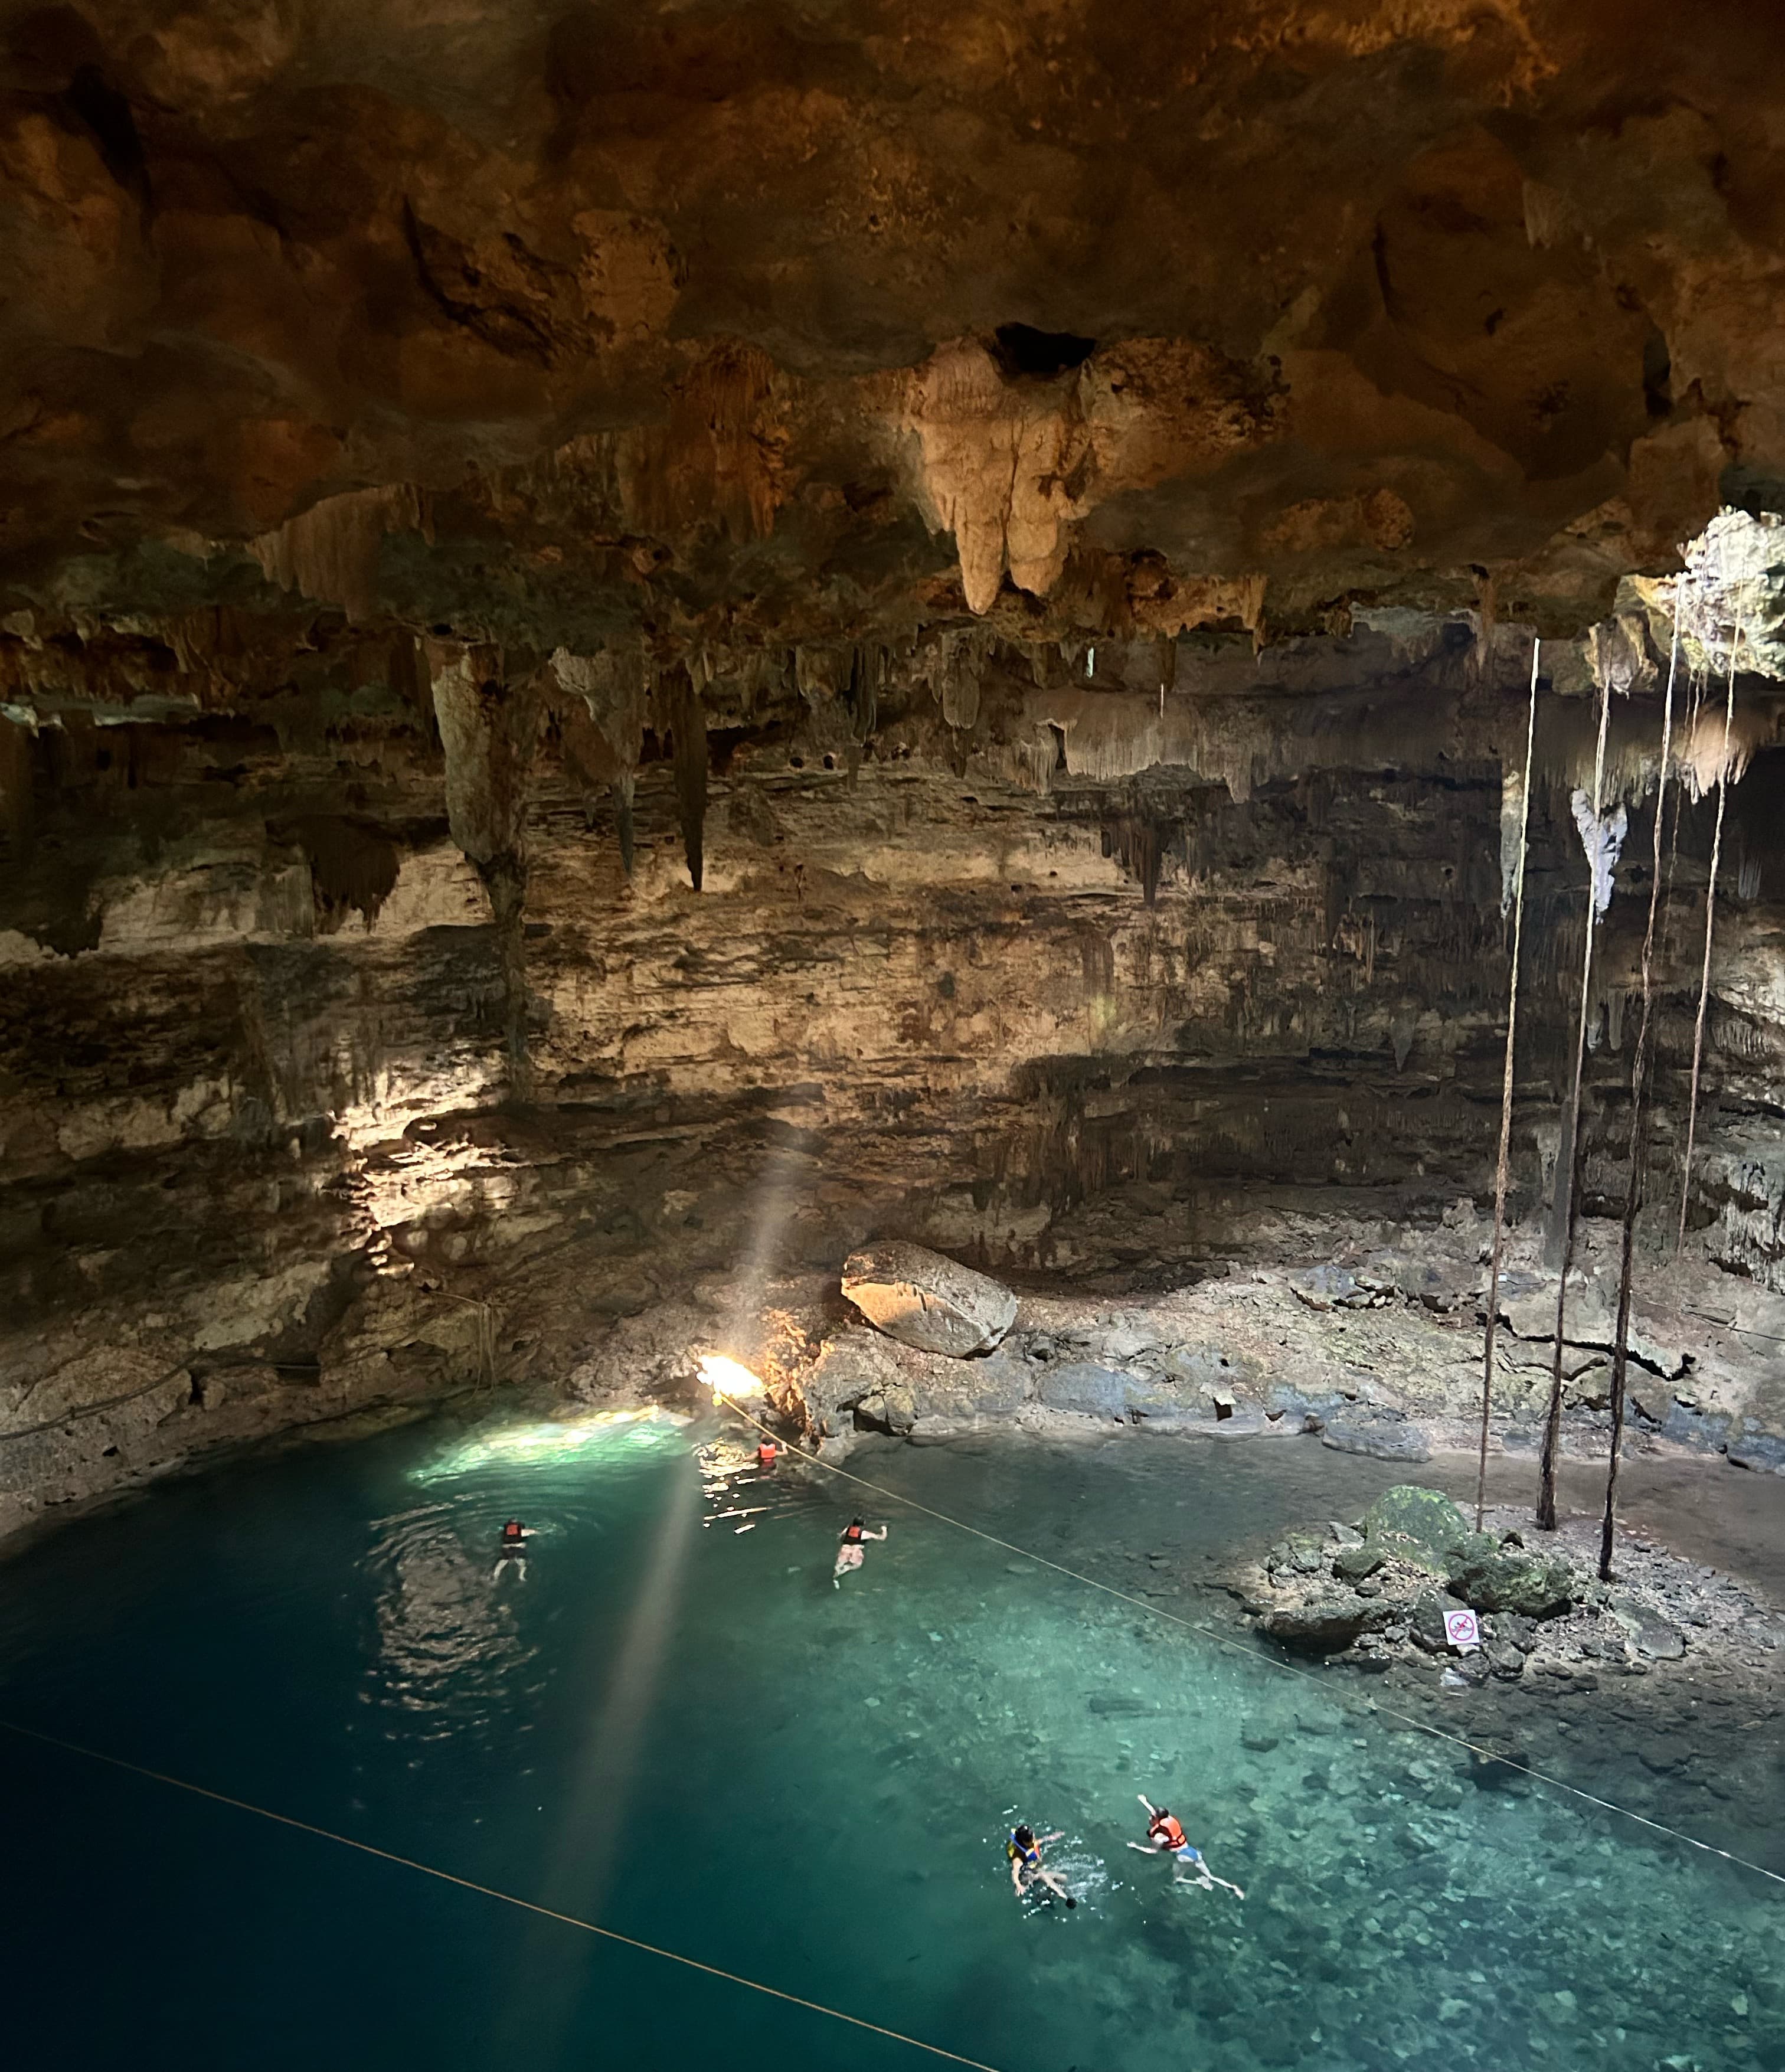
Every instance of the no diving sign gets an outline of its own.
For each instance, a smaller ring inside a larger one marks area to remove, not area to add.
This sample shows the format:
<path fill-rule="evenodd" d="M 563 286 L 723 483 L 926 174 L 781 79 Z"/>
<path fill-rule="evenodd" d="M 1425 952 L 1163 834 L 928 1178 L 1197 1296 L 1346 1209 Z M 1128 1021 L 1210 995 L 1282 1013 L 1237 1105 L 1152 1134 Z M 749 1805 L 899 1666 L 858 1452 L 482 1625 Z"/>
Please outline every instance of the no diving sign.
<path fill-rule="evenodd" d="M 1445 1622 L 1447 1640 L 1452 1646 L 1462 1652 L 1467 1652 L 1479 1647 L 1481 1644 L 1479 1622 L 1475 1613 L 1468 1610 L 1458 1610 L 1447 1613 Z"/>

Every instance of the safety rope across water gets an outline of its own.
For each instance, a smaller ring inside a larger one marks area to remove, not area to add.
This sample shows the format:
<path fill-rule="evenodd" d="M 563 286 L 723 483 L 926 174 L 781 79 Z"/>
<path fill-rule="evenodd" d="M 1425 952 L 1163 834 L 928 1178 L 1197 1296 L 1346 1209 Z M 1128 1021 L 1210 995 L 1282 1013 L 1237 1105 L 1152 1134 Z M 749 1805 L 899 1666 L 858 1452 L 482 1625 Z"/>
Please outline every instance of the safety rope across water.
<path fill-rule="evenodd" d="M 999 2072 L 984 2062 L 829 2006 L 326 1827 L 93 1748 L 0 1717 L 0 1729 L 44 1745 L 119 1770 L 329 1842 L 615 1943 L 842 2022 L 977 2072 Z"/>
<path fill-rule="evenodd" d="M 878 1496 L 898 1503 L 1043 1568 L 1046 1568 L 1169 1623 L 1196 1633 L 1228 1651 L 1311 1684 L 1343 1710 L 1357 1711 L 1345 1697 L 1335 1695 L 1315 1673 L 1247 1644 L 1204 1621 L 1188 1618 L 997 1536 L 808 1453 L 794 1451 L 792 1458 L 824 1470 Z M 1371 1712 L 1526 1776 L 1606 1812 L 1615 1815 L 1783 1886 L 1785 1875 L 1560 1778 L 1417 1716 L 1372 1700 Z M 778 1436 L 736 1400 L 714 1390 L 715 1398 L 771 1440 Z"/>

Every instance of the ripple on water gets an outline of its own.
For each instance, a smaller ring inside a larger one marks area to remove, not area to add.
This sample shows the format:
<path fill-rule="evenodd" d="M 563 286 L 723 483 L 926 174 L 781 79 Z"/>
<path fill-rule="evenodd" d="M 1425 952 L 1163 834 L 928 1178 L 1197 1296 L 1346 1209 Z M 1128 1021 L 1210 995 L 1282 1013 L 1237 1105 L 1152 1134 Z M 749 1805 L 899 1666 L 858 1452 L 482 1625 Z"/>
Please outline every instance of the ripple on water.
<path fill-rule="evenodd" d="M 366 1671 L 365 1699 L 395 1715 L 389 1731 L 429 1740 L 489 1726 L 511 1708 L 516 1679 L 537 1654 L 537 1645 L 521 1638 L 514 1605 L 492 1580 L 492 1555 L 500 1520 L 468 1541 L 469 1528 L 484 1527 L 446 1503 L 435 1502 L 374 1521 L 372 1545 L 360 1564 L 374 1581 L 378 1645 Z"/>

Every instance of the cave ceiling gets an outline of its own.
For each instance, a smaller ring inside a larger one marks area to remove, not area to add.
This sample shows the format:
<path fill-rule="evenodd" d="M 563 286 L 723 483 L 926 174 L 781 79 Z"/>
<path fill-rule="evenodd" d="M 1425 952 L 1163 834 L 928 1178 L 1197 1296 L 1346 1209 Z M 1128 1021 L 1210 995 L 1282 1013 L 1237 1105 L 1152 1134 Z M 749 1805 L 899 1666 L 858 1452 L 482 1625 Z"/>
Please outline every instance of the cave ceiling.
<path fill-rule="evenodd" d="M 1577 0 L 1002 5 L 899 0 L 540 7 L 518 0 L 6 7 L 0 148 L 0 592 L 19 687 L 43 676 L 34 640 L 155 625 L 176 651 L 225 614 L 235 640 L 296 646 L 315 618 L 501 645 L 510 658 L 897 643 L 954 626 L 1029 643 L 1208 632 L 1256 644 L 1350 627 L 1356 611 L 1475 612 L 1574 635 L 1610 610 L 1624 575 L 1665 574 L 1721 504 L 1773 501 L 1785 463 L 1785 46 L 1746 5 L 1647 10 Z"/>

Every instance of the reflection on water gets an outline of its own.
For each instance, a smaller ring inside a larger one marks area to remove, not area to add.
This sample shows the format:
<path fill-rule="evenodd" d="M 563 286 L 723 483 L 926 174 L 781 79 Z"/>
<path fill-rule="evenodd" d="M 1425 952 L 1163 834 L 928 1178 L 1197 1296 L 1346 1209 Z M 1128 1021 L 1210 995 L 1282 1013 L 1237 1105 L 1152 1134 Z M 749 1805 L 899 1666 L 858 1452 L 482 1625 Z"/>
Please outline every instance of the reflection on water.
<path fill-rule="evenodd" d="M 496 1531 L 483 1546 L 467 1546 L 463 1527 L 450 1507 L 436 1503 L 374 1522 L 374 1544 L 361 1564 L 375 1581 L 378 1646 L 366 1675 L 366 1700 L 415 1717 L 401 1730 L 426 1739 L 487 1725 L 513 1699 L 513 1680 L 534 1656 L 537 1646 L 520 1638 L 512 1605 L 491 1583 Z"/>

